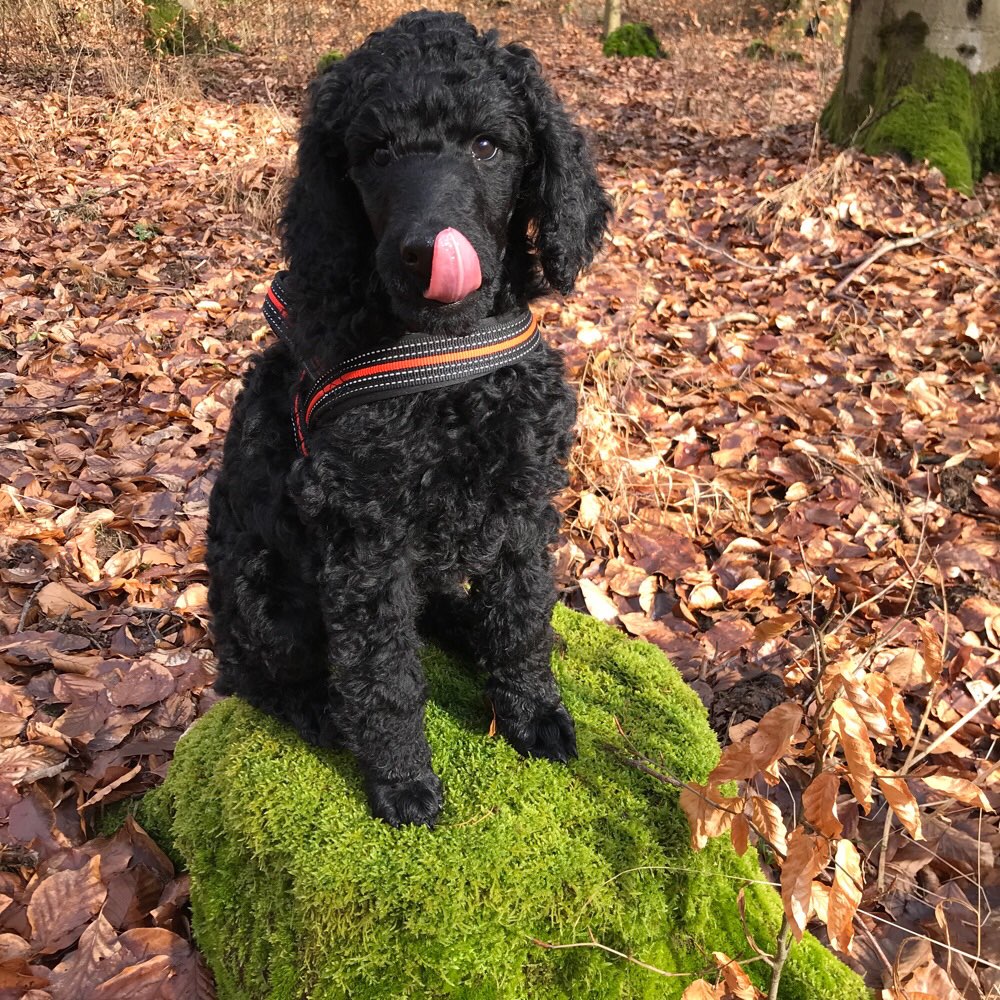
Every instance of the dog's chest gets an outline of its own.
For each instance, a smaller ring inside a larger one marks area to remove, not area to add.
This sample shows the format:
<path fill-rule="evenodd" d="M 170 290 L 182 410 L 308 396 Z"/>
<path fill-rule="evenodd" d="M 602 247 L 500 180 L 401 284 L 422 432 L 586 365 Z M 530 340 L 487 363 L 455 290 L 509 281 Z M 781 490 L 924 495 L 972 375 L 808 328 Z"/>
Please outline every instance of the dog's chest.
<path fill-rule="evenodd" d="M 347 531 L 357 528 L 394 534 L 422 562 L 444 568 L 473 570 L 477 561 L 495 548 L 518 520 L 536 520 L 566 480 L 565 464 L 572 438 L 575 402 L 557 359 L 542 357 L 535 368 L 507 371 L 439 393 L 391 399 L 340 417 L 324 446 L 325 455 L 317 462 L 334 515 Z"/>

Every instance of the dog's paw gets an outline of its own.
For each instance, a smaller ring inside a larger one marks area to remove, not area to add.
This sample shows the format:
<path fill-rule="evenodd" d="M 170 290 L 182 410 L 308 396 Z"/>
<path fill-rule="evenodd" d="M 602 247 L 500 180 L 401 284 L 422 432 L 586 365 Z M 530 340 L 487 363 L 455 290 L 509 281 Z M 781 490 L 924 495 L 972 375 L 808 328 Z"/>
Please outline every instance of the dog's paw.
<path fill-rule="evenodd" d="M 441 782 L 432 771 L 415 779 L 399 782 L 385 782 L 371 779 L 368 783 L 368 794 L 372 815 L 397 828 L 406 825 L 424 825 L 432 829 L 443 805 L 443 794 Z"/>
<path fill-rule="evenodd" d="M 564 763 L 577 756 L 576 738 L 574 720 L 560 702 L 553 708 L 540 710 L 531 715 L 525 715 L 519 718 L 497 716 L 497 731 L 524 756 L 545 758 L 554 761 Z"/>

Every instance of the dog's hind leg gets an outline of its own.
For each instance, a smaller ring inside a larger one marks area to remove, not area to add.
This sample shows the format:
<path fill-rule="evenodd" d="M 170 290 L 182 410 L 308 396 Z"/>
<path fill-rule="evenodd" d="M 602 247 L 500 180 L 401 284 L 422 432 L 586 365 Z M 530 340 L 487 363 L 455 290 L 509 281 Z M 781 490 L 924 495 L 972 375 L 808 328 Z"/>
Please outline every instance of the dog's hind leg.
<path fill-rule="evenodd" d="M 209 596 L 214 616 L 213 632 L 220 671 L 214 687 L 221 694 L 234 694 L 292 726 L 305 740 L 320 746 L 335 747 L 341 744 L 328 707 L 330 699 L 326 636 L 315 589 L 299 585 L 297 569 L 273 550 L 268 550 L 257 536 L 246 534 L 229 536 L 226 547 L 217 546 Z"/>
<path fill-rule="evenodd" d="M 556 598 L 547 546 L 549 529 L 542 525 L 521 524 L 510 532 L 492 569 L 473 580 L 470 595 L 472 611 L 479 621 L 481 663 L 490 674 L 485 691 L 492 702 L 498 732 L 522 754 L 564 762 L 577 754 L 574 722 L 564 707 L 550 665 L 555 636 L 550 621 Z"/>

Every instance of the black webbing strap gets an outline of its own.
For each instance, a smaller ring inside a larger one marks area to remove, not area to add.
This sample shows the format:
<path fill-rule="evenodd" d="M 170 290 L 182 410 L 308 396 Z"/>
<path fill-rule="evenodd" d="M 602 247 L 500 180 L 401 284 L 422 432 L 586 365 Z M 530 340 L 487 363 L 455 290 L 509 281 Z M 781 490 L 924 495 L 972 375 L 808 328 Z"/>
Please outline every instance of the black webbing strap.
<path fill-rule="evenodd" d="M 451 385 L 483 376 L 524 357 L 536 348 L 540 342 L 536 319 L 527 309 L 520 313 L 492 319 L 478 325 L 466 336 L 436 337 L 420 334 L 406 334 L 390 345 L 354 356 L 335 368 L 316 376 L 303 361 L 303 371 L 293 405 L 292 422 L 297 447 L 301 454 L 308 455 L 306 436 L 310 423 L 320 413 L 337 413 L 363 402 L 418 392 L 427 388 Z M 284 285 L 285 272 L 280 272 L 273 280 L 263 307 L 264 316 L 274 332 L 291 346 L 288 330 L 288 306 Z"/>

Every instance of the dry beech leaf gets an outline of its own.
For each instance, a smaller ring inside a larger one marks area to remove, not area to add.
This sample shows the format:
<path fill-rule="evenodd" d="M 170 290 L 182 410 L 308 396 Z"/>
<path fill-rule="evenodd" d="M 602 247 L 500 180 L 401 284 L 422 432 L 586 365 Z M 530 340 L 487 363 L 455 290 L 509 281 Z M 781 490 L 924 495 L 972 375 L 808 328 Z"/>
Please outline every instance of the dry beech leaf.
<path fill-rule="evenodd" d="M 589 491 L 585 491 L 580 495 L 578 520 L 583 528 L 594 528 L 602 519 L 602 504 L 599 498 L 593 493 Z"/>
<path fill-rule="evenodd" d="M 871 789 L 875 765 L 874 751 L 866 726 L 852 704 L 844 698 L 837 698 L 833 704 L 829 727 L 841 742 L 847 763 L 847 779 L 859 803 L 868 812 L 872 806 Z"/>
<path fill-rule="evenodd" d="M 118 933 L 105 917 L 103 910 L 91 924 L 82 932 L 77 949 L 68 954 L 53 971 L 51 984 L 55 996 L 76 997 L 88 997 L 99 983 L 119 970 L 123 964 L 121 960 L 122 949 L 118 942 Z"/>
<path fill-rule="evenodd" d="M 921 780 L 929 787 L 951 798 L 964 804 L 978 807 L 989 812 L 994 811 L 982 788 L 971 781 L 962 777 L 938 773 L 921 776 Z"/>
<path fill-rule="evenodd" d="M 785 855 L 787 851 L 787 830 L 780 809 L 776 803 L 759 795 L 751 795 L 750 799 L 752 820 L 757 828 L 779 855 Z"/>
<path fill-rule="evenodd" d="M 747 851 L 749 844 L 749 834 L 750 828 L 749 823 L 745 815 L 740 814 L 733 817 L 731 829 L 731 839 L 734 849 L 738 855 L 743 856 Z"/>
<path fill-rule="evenodd" d="M 65 614 L 70 614 L 74 611 L 94 611 L 94 606 L 89 602 L 72 591 L 69 587 L 59 582 L 52 582 L 43 587 L 36 597 L 39 606 L 44 613 L 52 618 Z"/>
<path fill-rule="evenodd" d="M 52 954 L 62 950 L 76 941 L 85 925 L 95 916 L 107 896 L 107 890 L 100 878 L 100 858 L 95 856 L 88 864 L 79 870 L 58 872 L 42 880 L 33 893 L 27 907 L 27 917 L 33 933 L 33 942 L 41 954 Z"/>
<path fill-rule="evenodd" d="M 787 613 L 766 619 L 754 627 L 754 641 L 765 642 L 785 634 L 801 622 L 801 616 L 796 613 Z"/>
<path fill-rule="evenodd" d="M 821 923 L 826 924 L 829 916 L 830 886 L 818 881 L 813 881 L 811 888 L 810 903 L 815 916 Z"/>
<path fill-rule="evenodd" d="M 187 586 L 177 598 L 174 607 L 180 610 L 192 611 L 208 609 L 208 588 L 203 584 L 196 583 Z"/>
<path fill-rule="evenodd" d="M 921 638 L 921 649 L 927 674 L 931 681 L 937 680 L 943 670 L 942 649 L 942 640 L 932 626 L 925 619 L 921 619 L 916 622 Z"/>
<path fill-rule="evenodd" d="M 93 1000 L 157 1000 L 165 995 L 163 990 L 164 984 L 171 979 L 172 960 L 169 955 L 159 954 L 127 967 L 95 988 L 92 994 Z"/>
<path fill-rule="evenodd" d="M 715 986 L 703 979 L 698 979 L 690 983 L 685 990 L 682 996 L 682 1000 L 720 1000 L 724 996 L 725 988 L 725 984 L 721 983 Z"/>
<path fill-rule="evenodd" d="M 881 704 L 883 713 L 893 727 L 901 743 L 905 745 L 909 743 L 912 738 L 913 732 L 912 721 L 902 698 L 886 675 L 869 673 L 865 677 L 864 683 L 871 696 Z"/>
<path fill-rule="evenodd" d="M 638 594 L 640 606 L 646 614 L 652 616 L 654 612 L 656 596 L 659 590 L 659 584 L 656 576 L 651 575 L 646 577 L 640 585 Z"/>
<path fill-rule="evenodd" d="M 31 945 L 18 934 L 8 933 L 0 933 L 0 964 L 27 956 L 32 950 Z"/>
<path fill-rule="evenodd" d="M 864 723 L 870 738 L 876 740 L 885 745 L 891 745 L 896 742 L 886 706 L 876 697 L 871 694 L 867 685 L 862 680 L 846 676 L 842 680 L 844 698 L 850 702 Z"/>
<path fill-rule="evenodd" d="M 613 622 L 618 619 L 619 613 L 617 606 L 598 585 L 587 579 L 580 579 L 579 583 L 588 612 L 596 619 L 606 622 Z"/>
<path fill-rule="evenodd" d="M 840 789 L 840 777 L 832 772 L 823 772 L 811 781 L 803 793 L 802 800 L 805 819 L 818 831 L 831 839 L 840 835 L 843 828 L 836 812 L 837 797 Z"/>
<path fill-rule="evenodd" d="M 754 734 L 750 737 L 749 745 L 762 770 L 766 770 L 788 753 L 796 738 L 803 716 L 802 705 L 790 702 L 786 702 L 773 708 L 762 717 Z"/>
<path fill-rule="evenodd" d="M 801 939 L 810 916 L 812 885 L 813 879 L 821 872 L 828 862 L 829 852 L 828 841 L 807 833 L 801 826 L 794 829 L 788 839 L 788 851 L 781 868 L 781 894 L 785 912 L 796 941 Z"/>
<path fill-rule="evenodd" d="M 860 857 L 853 843 L 846 838 L 839 841 L 836 852 L 834 876 L 829 895 L 827 925 L 831 943 L 836 950 L 846 954 L 850 953 L 854 932 L 854 917 L 861 903 L 863 882 Z"/>
<path fill-rule="evenodd" d="M 753 984 L 748 975 L 738 962 L 722 952 L 716 951 L 713 955 L 713 959 L 722 975 L 725 984 L 726 996 L 735 998 L 735 1000 L 755 1000 L 762 995 Z"/>
<path fill-rule="evenodd" d="M 146 561 L 142 550 L 137 548 L 119 550 L 107 560 L 103 567 L 103 575 L 110 578 L 124 577 L 130 574 Z"/>
<path fill-rule="evenodd" d="M 723 751 L 719 763 L 713 771 L 710 777 L 711 781 L 717 784 L 732 780 L 746 780 L 755 775 L 759 770 L 756 760 L 746 739 L 728 745 Z"/>
<path fill-rule="evenodd" d="M 170 670 L 150 660 L 145 660 L 134 664 L 114 686 L 110 687 L 109 697 L 112 704 L 120 708 L 128 707 L 143 708 L 162 701 L 175 690 L 176 682 Z"/>
<path fill-rule="evenodd" d="M 681 789 L 679 799 L 680 805 L 686 816 L 691 830 L 691 842 L 694 849 L 701 849 L 712 839 L 731 829 L 735 816 L 742 813 L 742 799 L 722 797 L 715 786 L 686 785 Z"/>
<path fill-rule="evenodd" d="M 916 840 L 924 840 L 918 803 L 909 788 L 906 779 L 895 775 L 878 773 L 878 779 L 879 787 L 896 816 L 910 835 Z"/>
<path fill-rule="evenodd" d="M 764 715 L 753 734 L 747 739 L 729 745 L 723 752 L 719 763 L 710 776 L 712 782 L 718 784 L 730 780 L 745 780 L 762 772 L 771 785 L 779 780 L 775 766 L 790 750 L 797 737 L 803 714 L 802 706 L 789 702 L 776 706 Z"/>
<path fill-rule="evenodd" d="M 642 586 L 647 579 L 652 579 L 655 584 L 655 579 L 648 576 L 645 571 L 638 567 L 628 564 L 607 577 L 608 584 L 611 590 L 620 596 L 627 597 L 636 597 L 640 595 Z"/>
<path fill-rule="evenodd" d="M 915 970 L 905 985 L 905 994 L 909 999 L 922 995 L 935 1000 L 962 1000 L 962 996 L 955 987 L 951 978 L 943 968 L 934 962 L 930 962 Z"/>
<path fill-rule="evenodd" d="M 930 683 L 931 677 L 928 671 L 924 657 L 916 650 L 908 648 L 898 651 L 885 666 L 884 673 L 890 682 L 900 691 L 904 691 Z"/>
<path fill-rule="evenodd" d="M 689 607 L 704 611 L 722 606 L 723 598 L 712 584 L 702 583 L 696 585 L 692 590 L 688 598 Z"/>

